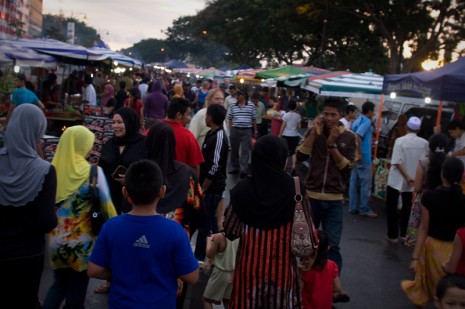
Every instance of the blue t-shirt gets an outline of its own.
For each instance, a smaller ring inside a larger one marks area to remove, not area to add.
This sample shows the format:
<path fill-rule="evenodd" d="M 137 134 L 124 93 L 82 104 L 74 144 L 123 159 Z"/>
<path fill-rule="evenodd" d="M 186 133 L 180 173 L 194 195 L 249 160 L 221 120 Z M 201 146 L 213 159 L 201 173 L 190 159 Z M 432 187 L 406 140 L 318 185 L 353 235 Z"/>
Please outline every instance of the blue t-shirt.
<path fill-rule="evenodd" d="M 90 258 L 93 263 L 112 271 L 111 286 L 108 303 L 110 308 L 176 308 L 177 277 L 191 273 L 198 268 L 198 263 L 193 254 L 187 234 L 183 228 L 176 222 L 159 215 L 151 216 L 136 216 L 128 214 L 124 214 L 113 218 L 105 223 L 98 237 Z"/>
<path fill-rule="evenodd" d="M 362 141 L 361 146 L 361 150 L 363 162 L 367 164 L 372 164 L 371 155 L 372 133 L 371 119 L 367 118 L 367 117 L 363 115 L 355 120 L 352 126 L 352 130 L 361 137 Z"/>
<path fill-rule="evenodd" d="M 11 99 L 11 103 L 16 104 L 14 105 L 18 106 L 25 103 L 29 103 L 37 105 L 39 101 L 39 100 L 36 94 L 28 89 L 24 88 L 17 88 L 13 93 Z"/>

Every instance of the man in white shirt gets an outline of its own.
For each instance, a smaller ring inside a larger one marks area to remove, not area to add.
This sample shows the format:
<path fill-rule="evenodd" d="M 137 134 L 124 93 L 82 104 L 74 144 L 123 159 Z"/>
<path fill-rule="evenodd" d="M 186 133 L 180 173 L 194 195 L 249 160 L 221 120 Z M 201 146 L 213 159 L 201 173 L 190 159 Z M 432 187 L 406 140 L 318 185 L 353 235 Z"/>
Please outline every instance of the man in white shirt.
<path fill-rule="evenodd" d="M 229 88 L 229 97 L 228 95 L 225 99 L 224 106 L 228 111 L 229 109 L 229 107 L 237 102 L 237 99 L 236 94 L 237 90 L 235 85 L 230 85 Z"/>
<path fill-rule="evenodd" d="M 84 104 L 88 103 L 90 105 L 95 106 L 97 105 L 97 101 L 96 92 L 94 87 L 92 83 L 93 81 L 92 77 L 88 74 L 87 73 L 84 77 L 85 88 L 83 90 L 82 100 Z"/>
<path fill-rule="evenodd" d="M 421 122 L 419 118 L 412 116 L 407 123 L 407 134 L 395 140 L 391 162 L 391 166 L 388 177 L 386 193 L 387 231 L 386 239 L 390 242 L 394 243 L 398 243 L 399 227 L 397 208 L 399 193 L 402 198 L 402 205 L 400 223 L 400 232 L 401 240 L 405 239 L 412 203 L 412 196 L 414 180 L 419 160 L 426 156 L 428 152 L 428 142 L 424 139 L 417 136 L 421 126 Z"/>
<path fill-rule="evenodd" d="M 339 122 L 343 123 L 344 127 L 348 130 L 351 130 L 352 128 L 352 124 L 355 120 L 357 117 L 357 108 L 353 103 L 349 103 L 346 107 L 345 112 L 345 116 L 339 120 L 341 121 Z"/>

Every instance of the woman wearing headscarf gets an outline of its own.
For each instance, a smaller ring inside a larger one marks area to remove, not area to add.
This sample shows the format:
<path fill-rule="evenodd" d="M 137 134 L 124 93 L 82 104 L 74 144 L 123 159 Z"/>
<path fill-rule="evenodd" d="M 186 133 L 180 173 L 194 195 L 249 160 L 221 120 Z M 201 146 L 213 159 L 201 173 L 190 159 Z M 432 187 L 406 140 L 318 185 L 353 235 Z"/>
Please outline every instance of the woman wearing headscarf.
<path fill-rule="evenodd" d="M 301 308 L 300 291 L 297 276 L 297 261 L 290 251 L 291 233 L 295 204 L 294 197 L 296 193 L 293 178 L 284 171 L 288 153 L 288 146 L 284 139 L 270 135 L 258 139 L 252 152 L 251 163 L 251 176 L 243 179 L 231 191 L 231 203 L 226 212 L 224 225 L 226 236 L 232 240 L 240 236 L 240 241 L 233 278 L 233 288 L 229 308 Z M 303 186 L 300 192 L 305 192 Z M 308 207 L 305 212 L 309 214 Z"/>
<path fill-rule="evenodd" d="M 114 136 L 103 145 L 98 165 L 102 168 L 109 185 L 112 200 L 118 214 L 124 213 L 130 211 L 130 204 L 123 198 L 122 191 L 122 187 L 124 184 L 124 175 L 120 174 L 112 177 L 113 173 L 120 164 L 127 169 L 131 163 L 145 158 L 145 137 L 139 133 L 140 127 L 140 120 L 137 114 L 130 108 L 126 107 L 122 107 L 115 112 L 112 125 Z"/>
<path fill-rule="evenodd" d="M 43 305 L 44 309 L 60 308 L 62 301 L 66 300 L 65 308 L 84 308 L 86 295 L 89 279 L 86 272 L 89 258 L 96 239 L 91 230 L 91 224 L 89 219 L 92 206 L 90 186 L 90 174 L 91 166 L 86 159 L 94 144 L 95 136 L 90 130 L 83 126 L 79 125 L 67 128 L 60 138 L 52 164 L 57 170 L 57 188 L 56 197 L 58 225 L 49 235 L 49 258 L 54 274 L 54 281 L 48 292 Z M 111 200 L 107 182 L 101 168 L 97 166 L 97 187 L 99 192 L 101 209 L 106 213 L 108 218 L 116 216 L 116 211 Z"/>
<path fill-rule="evenodd" d="M 202 224 L 204 217 L 201 208 L 201 200 L 202 194 L 201 187 L 195 175 L 194 171 L 190 166 L 175 160 L 175 152 L 176 142 L 173 129 L 170 125 L 164 122 L 158 122 L 150 128 L 147 138 L 147 158 L 156 162 L 161 168 L 166 188 L 165 196 L 159 202 L 157 206 L 157 212 L 181 224 L 190 237 L 196 228 Z M 184 300 L 187 290 L 187 286 L 182 281 L 178 280 L 177 308 L 182 308 Z"/>
<path fill-rule="evenodd" d="M 3 308 L 36 308 L 38 304 L 38 294 L 44 262 L 45 240 L 45 234 L 51 231 L 58 224 L 55 212 L 56 173 L 54 167 L 48 162 L 40 158 L 36 150 L 36 146 L 46 131 L 47 121 L 42 111 L 36 106 L 32 104 L 22 104 L 15 109 L 9 122 L 8 130 L 4 133 L 5 142 L 4 147 L 0 149 L 0 277 L 3 283 L 0 292 L 0 300 Z"/>
<path fill-rule="evenodd" d="M 100 105 L 103 106 L 108 107 L 109 109 L 108 113 L 111 114 L 114 112 L 114 109 L 116 105 L 115 92 L 114 87 L 109 83 L 107 83 L 104 87 L 104 92 L 100 99 Z"/>

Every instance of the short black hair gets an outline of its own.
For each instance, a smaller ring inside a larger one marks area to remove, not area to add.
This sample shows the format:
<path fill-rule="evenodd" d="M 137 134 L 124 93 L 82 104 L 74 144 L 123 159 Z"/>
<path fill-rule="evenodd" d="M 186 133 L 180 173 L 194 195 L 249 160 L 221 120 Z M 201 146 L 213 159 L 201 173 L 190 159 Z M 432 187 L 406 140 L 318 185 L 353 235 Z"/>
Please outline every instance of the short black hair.
<path fill-rule="evenodd" d="M 328 97 L 330 98 L 326 98 L 323 103 L 323 109 L 328 107 L 331 108 L 336 108 L 338 112 L 342 113 L 342 109 L 344 105 L 342 100 L 338 98 L 332 97 Z"/>
<path fill-rule="evenodd" d="M 145 159 L 134 162 L 130 165 L 125 175 L 125 186 L 131 200 L 134 205 L 146 205 L 151 204 L 158 198 L 160 190 L 163 184 L 163 176 L 160 167 L 155 162 Z"/>
<path fill-rule="evenodd" d="M 366 115 L 368 113 L 371 111 L 374 111 L 375 107 L 375 104 L 373 102 L 367 101 L 364 104 L 363 102 L 362 109 L 362 114 Z"/>
<path fill-rule="evenodd" d="M 173 98 L 167 108 L 167 115 L 168 119 L 175 119 L 178 112 L 179 113 L 184 114 L 190 106 L 189 102 L 187 99 L 183 98 Z"/>
<path fill-rule="evenodd" d="M 126 87 L 126 82 L 124 81 L 120 81 L 119 84 L 120 89 L 125 89 Z"/>
<path fill-rule="evenodd" d="M 358 111 L 357 110 L 357 106 L 353 104 L 349 104 L 346 106 L 345 113 L 346 115 L 350 113 Z"/>
<path fill-rule="evenodd" d="M 260 96 L 258 92 L 254 92 L 253 94 L 252 92 L 251 99 L 251 100 L 255 100 L 253 99 L 259 100 L 260 98 Z"/>
<path fill-rule="evenodd" d="M 462 161 L 459 159 L 455 157 L 449 157 L 451 158 L 446 158 L 442 166 L 442 176 L 452 184 L 456 183 L 460 183 L 460 182 L 462 178 L 464 169 L 464 165 Z"/>
<path fill-rule="evenodd" d="M 26 77 L 25 74 L 21 73 L 18 73 L 16 76 L 17 79 L 24 82 L 26 81 Z"/>
<path fill-rule="evenodd" d="M 219 104 L 211 104 L 207 109 L 206 113 L 207 117 L 209 114 L 212 118 L 213 123 L 218 126 L 222 125 L 226 117 L 227 111 L 225 107 Z"/>
<path fill-rule="evenodd" d="M 451 120 L 447 126 L 447 130 L 452 130 L 459 129 L 464 130 L 465 128 L 464 123 L 462 121 L 456 120 Z"/>
<path fill-rule="evenodd" d="M 230 88 L 228 89 L 233 90 L 231 89 L 236 90 L 236 86 L 232 84 L 228 87 Z"/>
<path fill-rule="evenodd" d="M 436 290 L 436 297 L 440 300 L 444 297 L 448 289 L 451 288 L 455 287 L 462 290 L 465 290 L 465 277 L 462 276 L 457 274 L 446 274 L 446 275 L 442 277 L 438 283 Z"/>
<path fill-rule="evenodd" d="M 84 77 L 84 80 L 85 84 L 89 84 L 88 85 L 93 83 L 93 79 L 90 74 L 86 74 Z"/>
<path fill-rule="evenodd" d="M 288 102 L 288 106 L 287 106 L 289 110 L 296 110 L 297 106 L 297 100 L 293 98 Z"/>

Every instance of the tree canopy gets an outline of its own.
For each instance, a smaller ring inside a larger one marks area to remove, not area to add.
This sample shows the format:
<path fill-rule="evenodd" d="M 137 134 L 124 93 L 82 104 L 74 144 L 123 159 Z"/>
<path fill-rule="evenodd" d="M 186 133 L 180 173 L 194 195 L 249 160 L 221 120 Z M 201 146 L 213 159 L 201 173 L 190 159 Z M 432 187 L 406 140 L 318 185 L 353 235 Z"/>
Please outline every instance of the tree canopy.
<path fill-rule="evenodd" d="M 366 71 L 370 69 L 382 73 L 393 73 L 419 70 L 421 62 L 430 57 L 434 59 L 442 55 L 446 61 L 451 61 L 453 53 L 462 53 L 458 48 L 459 44 L 464 38 L 465 0 L 446 1 L 396 0 L 316 0 L 312 1 L 300 0 L 218 0 L 209 2 L 207 7 L 193 16 L 184 16 L 174 21 L 173 26 L 167 29 L 168 40 L 175 49 L 196 55 L 197 52 L 205 53 L 202 42 L 215 43 L 227 50 L 225 54 L 230 61 L 256 66 L 259 61 L 266 60 L 270 63 L 290 63 L 301 61 L 322 67 L 336 69 L 349 69 L 355 71 Z M 411 53 L 410 57 L 405 56 L 406 51 Z"/>
<path fill-rule="evenodd" d="M 89 26 L 84 22 L 80 21 L 75 18 L 71 17 L 66 17 L 63 15 L 57 15 L 45 14 L 43 17 L 42 33 L 44 36 L 65 42 L 67 38 L 66 36 L 67 24 L 69 22 L 75 22 L 75 44 L 84 46 L 85 47 L 92 47 L 96 41 L 101 40 L 100 36 L 95 29 Z"/>

